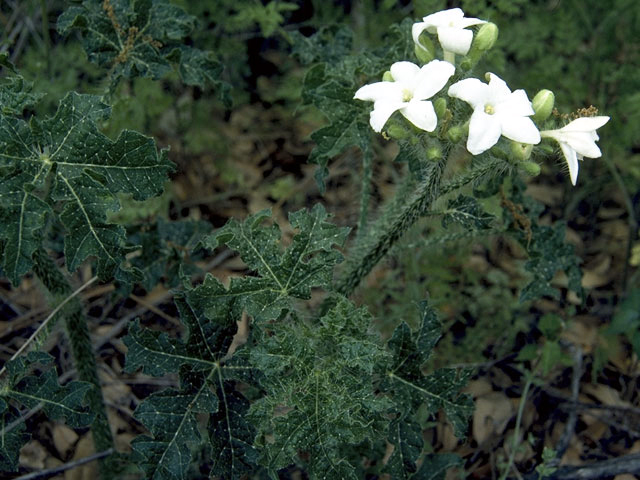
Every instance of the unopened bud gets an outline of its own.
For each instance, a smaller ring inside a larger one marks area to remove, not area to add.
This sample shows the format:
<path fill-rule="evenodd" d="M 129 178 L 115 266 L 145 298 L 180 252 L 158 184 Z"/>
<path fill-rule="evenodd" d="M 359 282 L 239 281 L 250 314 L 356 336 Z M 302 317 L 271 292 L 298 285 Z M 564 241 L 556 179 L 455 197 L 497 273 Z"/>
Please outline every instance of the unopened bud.
<path fill-rule="evenodd" d="M 469 58 L 465 58 L 460 62 L 459 67 L 462 71 L 469 71 L 473 66 L 473 61 Z"/>
<path fill-rule="evenodd" d="M 417 58 L 420 62 L 424 64 L 428 63 L 435 58 L 435 47 L 432 41 L 426 32 L 424 32 L 420 35 L 418 43 L 415 46 L 414 51 Z"/>
<path fill-rule="evenodd" d="M 549 116 L 553 110 L 555 98 L 553 92 L 547 89 L 543 89 L 536 94 L 532 101 L 533 108 L 535 113 L 532 118 L 538 123 L 545 121 Z"/>
<path fill-rule="evenodd" d="M 399 140 L 405 139 L 410 135 L 406 128 L 402 126 L 395 123 L 392 123 L 385 129 L 389 137 Z"/>
<path fill-rule="evenodd" d="M 426 156 L 428 160 L 432 161 L 436 161 L 441 159 L 442 157 L 442 151 L 440 147 L 438 146 L 430 146 L 426 151 Z"/>
<path fill-rule="evenodd" d="M 441 119 L 444 117 L 446 111 L 447 105 L 446 99 L 444 97 L 440 97 L 433 102 L 434 108 L 435 111 L 438 118 Z"/>
<path fill-rule="evenodd" d="M 519 163 L 527 161 L 530 158 L 533 146 L 534 145 L 511 141 L 511 150 L 516 161 Z"/>
<path fill-rule="evenodd" d="M 382 77 L 382 81 L 389 82 L 393 82 L 394 80 L 394 79 L 390 71 L 385 71 Z"/>
<path fill-rule="evenodd" d="M 492 48 L 496 41 L 498 37 L 498 27 L 493 23 L 489 22 L 482 25 L 478 31 L 475 37 L 473 46 L 480 51 L 486 51 Z"/>
<path fill-rule="evenodd" d="M 528 175 L 533 176 L 537 176 L 541 173 L 541 168 L 539 164 L 535 162 L 531 161 L 525 161 L 521 163 L 520 162 L 519 167 L 523 169 Z"/>
<path fill-rule="evenodd" d="M 460 142 L 464 135 L 464 129 L 460 126 L 453 126 L 448 130 L 447 134 L 448 138 L 454 143 L 456 143 Z"/>

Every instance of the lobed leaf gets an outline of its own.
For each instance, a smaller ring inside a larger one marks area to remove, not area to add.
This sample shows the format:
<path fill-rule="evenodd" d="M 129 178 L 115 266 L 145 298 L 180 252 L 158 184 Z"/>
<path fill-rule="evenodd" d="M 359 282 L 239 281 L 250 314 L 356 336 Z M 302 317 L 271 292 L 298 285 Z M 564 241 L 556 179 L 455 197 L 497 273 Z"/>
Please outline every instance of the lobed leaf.
<path fill-rule="evenodd" d="M 433 413 L 443 409 L 452 424 L 456 435 L 461 436 L 466 432 L 469 418 L 473 411 L 473 401 L 468 395 L 459 393 L 469 379 L 471 372 L 452 369 L 440 369 L 428 375 L 424 375 L 421 368 L 429 357 L 431 352 L 441 335 L 441 327 L 435 311 L 425 301 L 421 305 L 421 325 L 415 336 L 404 322 L 397 327 L 388 343 L 389 348 L 394 355 L 382 386 L 383 390 L 391 394 L 402 417 L 416 410 L 422 404 L 426 405 L 428 412 Z"/>
<path fill-rule="evenodd" d="M 132 372 L 140 368 L 146 373 L 154 376 L 180 372 L 181 389 L 168 389 L 154 394 L 140 404 L 133 415 L 150 430 L 151 436 L 143 435 L 133 440 L 132 447 L 146 478 L 160 480 L 185 478 L 192 462 L 195 448 L 204 448 L 214 460 L 212 474 L 228 473 L 228 478 L 240 478 L 240 474 L 251 469 L 256 455 L 252 445 L 253 429 L 243 418 L 248 402 L 237 392 L 231 379 L 237 376 L 245 376 L 248 366 L 223 364 L 237 328 L 233 311 L 233 298 L 218 298 L 215 294 L 219 284 L 211 276 L 201 285 L 174 298 L 186 331 L 183 339 L 171 338 L 166 334 L 141 328 L 138 322 L 134 322 L 124 340 L 128 350 L 124 371 Z M 206 436 L 200 426 L 200 417 L 207 418 Z"/>
<path fill-rule="evenodd" d="M 31 352 L 5 364 L 8 378 L 0 393 L 0 471 L 17 471 L 19 450 L 29 440 L 30 435 L 25 432 L 25 427 L 13 405 L 28 409 L 42 405 L 42 410 L 52 420 L 65 420 L 70 427 L 79 428 L 89 426 L 95 417 L 86 406 L 85 397 L 92 386 L 86 382 L 73 381 L 63 386 L 59 384 L 57 375 L 52 365 L 53 357 L 43 352 Z M 33 372 L 35 368 L 41 370 L 37 375 Z"/>
<path fill-rule="evenodd" d="M 218 283 L 215 289 L 215 296 L 222 298 L 235 298 L 255 320 L 266 320 L 276 318 L 282 310 L 290 308 L 292 298 L 309 299 L 312 287 L 328 287 L 331 281 L 333 266 L 342 260 L 342 256 L 333 246 L 342 246 L 348 233 L 348 228 L 341 228 L 327 222 L 328 214 L 319 203 L 310 211 L 302 210 L 289 215 L 291 225 L 299 230 L 288 247 L 284 251 L 280 244 L 280 231 L 277 225 L 267 226 L 262 225 L 263 221 L 271 215 L 265 210 L 249 217 L 243 222 L 232 219 L 227 224 L 205 240 L 203 244 L 212 249 L 225 245 L 238 252 L 249 268 L 257 272 L 257 277 L 234 278 L 228 290 Z M 209 277 L 208 282 L 212 285 L 218 281 Z"/>
<path fill-rule="evenodd" d="M 91 61 L 111 70 L 113 84 L 121 78 L 140 76 L 158 79 L 170 72 L 175 64 L 183 81 L 189 85 L 196 85 L 203 89 L 206 85 L 220 86 L 219 78 L 222 68 L 211 52 L 205 52 L 184 45 L 185 37 L 192 33 L 196 25 L 196 18 L 186 13 L 183 9 L 164 0 L 84 0 L 81 5 L 69 7 L 58 19 L 58 31 L 64 36 L 74 30 L 81 31 L 84 47 Z"/>
<path fill-rule="evenodd" d="M 100 133 L 97 124 L 109 117 L 110 109 L 95 96 L 69 93 L 62 100 L 55 115 L 42 121 L 34 118 L 28 123 L 21 119 L 0 114 L 0 170 L 3 174 L 0 183 L 0 218 L 6 221 L 0 236 L 5 242 L 2 264 L 5 272 L 15 285 L 32 266 L 31 256 L 44 238 L 43 226 L 46 214 L 51 214 L 61 222 L 66 231 L 64 250 L 67 268 L 73 272 L 89 255 L 97 258 L 97 273 L 102 278 L 110 278 L 123 261 L 124 228 L 107 222 L 107 212 L 120 209 L 116 193 L 129 193 L 137 200 L 144 200 L 161 192 L 168 173 L 174 168 L 165 151 L 158 153 L 153 139 L 136 132 L 124 131 L 115 142 Z"/>

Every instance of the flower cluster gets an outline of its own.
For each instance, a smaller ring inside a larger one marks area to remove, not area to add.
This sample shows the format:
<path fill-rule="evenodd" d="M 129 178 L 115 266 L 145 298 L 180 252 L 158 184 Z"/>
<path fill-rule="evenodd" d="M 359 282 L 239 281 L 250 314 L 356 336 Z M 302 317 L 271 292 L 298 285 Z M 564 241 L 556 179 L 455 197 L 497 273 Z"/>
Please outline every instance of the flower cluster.
<path fill-rule="evenodd" d="M 443 89 L 456 72 L 456 55 L 466 56 L 458 65 L 465 71 L 478 60 L 480 55 L 494 45 L 498 32 L 495 24 L 475 18 L 466 18 L 462 9 L 454 8 L 429 15 L 413 25 L 412 32 L 417 59 L 426 63 L 421 67 L 407 60 L 394 63 L 381 82 L 365 85 L 356 91 L 354 98 L 375 103 L 370 115 L 370 126 L 380 133 L 394 112 L 398 111 L 412 124 L 419 129 L 429 132 L 435 132 L 438 121 L 431 99 Z M 529 156 L 532 146 L 540 143 L 543 138 L 549 138 L 558 142 L 567 162 L 572 183 L 576 184 L 580 159 L 584 157 L 597 158 L 601 153 L 595 142 L 599 138 L 595 130 L 606 124 L 610 117 L 602 116 L 577 118 L 560 129 L 540 131 L 538 127 L 548 119 L 554 104 L 554 94 L 548 90 L 541 90 L 531 103 L 524 89 L 512 91 L 503 80 L 493 73 L 486 73 L 486 83 L 476 78 L 465 78 L 450 85 L 447 90 L 447 96 L 467 102 L 473 109 L 471 117 L 461 125 L 468 132 L 466 148 L 472 155 L 479 155 L 495 146 L 501 136 L 528 147 L 524 149 Z M 441 46 L 444 60 L 434 59 L 435 49 L 427 34 L 436 35 Z M 468 27 L 480 25 L 476 36 Z"/>

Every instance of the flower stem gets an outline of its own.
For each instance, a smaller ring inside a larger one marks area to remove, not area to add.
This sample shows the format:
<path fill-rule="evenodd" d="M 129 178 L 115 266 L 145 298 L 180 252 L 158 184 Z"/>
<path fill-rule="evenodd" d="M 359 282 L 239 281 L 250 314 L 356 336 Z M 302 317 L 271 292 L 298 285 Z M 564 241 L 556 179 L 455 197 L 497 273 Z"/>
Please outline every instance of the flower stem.
<path fill-rule="evenodd" d="M 97 371 L 97 365 L 82 305 L 77 297 L 73 297 L 59 313 L 66 319 L 66 328 L 70 341 L 79 379 L 92 384 L 94 388 L 87 393 L 87 397 L 90 409 L 96 416 L 92 428 L 92 434 L 96 451 L 108 450 L 113 448 L 113 440 L 110 429 Z M 33 271 L 45 287 L 55 299 L 63 299 L 73 294 L 72 288 L 60 270 L 44 249 L 40 248 L 33 254 L 34 266 Z M 101 477 L 105 480 L 112 478 L 110 464 L 107 458 L 99 461 Z M 53 322 L 49 322 L 50 328 Z"/>
<path fill-rule="evenodd" d="M 453 65 L 455 65 L 455 54 L 456 53 L 445 50 L 443 51 L 444 55 L 444 60 L 452 64 Z"/>

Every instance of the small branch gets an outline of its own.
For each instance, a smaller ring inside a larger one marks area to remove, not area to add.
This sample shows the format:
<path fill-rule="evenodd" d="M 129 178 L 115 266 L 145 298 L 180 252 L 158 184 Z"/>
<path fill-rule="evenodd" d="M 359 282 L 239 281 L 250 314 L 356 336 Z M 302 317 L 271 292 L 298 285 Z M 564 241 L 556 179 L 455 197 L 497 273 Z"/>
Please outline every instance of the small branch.
<path fill-rule="evenodd" d="M 578 408 L 572 408 L 569 412 L 568 420 L 563 433 L 555 449 L 556 451 L 556 457 L 555 461 L 551 462 L 553 466 L 557 466 L 567 450 L 569 446 L 570 441 L 574 434 L 577 421 L 578 412 Z M 571 402 L 575 404 L 577 402 L 580 388 L 580 381 L 583 371 L 583 363 L 582 350 L 577 346 L 572 345 L 573 353 L 574 366 L 573 370 Z"/>
<path fill-rule="evenodd" d="M 509 473 L 513 465 L 519 441 L 520 428 L 522 420 L 522 417 L 528 394 L 530 389 L 533 384 L 533 375 L 528 376 L 521 398 L 517 414 L 515 427 L 514 429 L 512 446 L 507 465 L 504 470 L 499 480 L 506 480 Z M 516 470 L 516 476 L 521 479 L 521 476 Z"/>
<path fill-rule="evenodd" d="M 601 461 L 579 466 L 569 466 L 561 467 L 553 473 L 544 477 L 543 480 L 594 480 L 608 478 L 623 474 L 636 474 L 640 473 L 640 454 L 630 454 L 615 458 Z M 539 476 L 537 472 L 533 472 L 525 476 L 525 480 L 538 480 Z"/>
<path fill-rule="evenodd" d="M 75 291 L 64 299 L 45 319 L 42 323 L 23 345 L 18 350 L 10 359 L 9 361 L 15 360 L 35 339 L 46 326 L 49 322 L 66 304 L 98 279 L 95 275 L 94 277 L 89 280 Z M 3 375 L 6 370 L 6 363 L 0 371 L 0 376 Z"/>
<path fill-rule="evenodd" d="M 42 480 L 51 478 L 67 471 L 83 465 L 109 456 L 116 451 L 112 448 L 71 462 L 70 462 L 54 468 L 32 473 L 18 477 L 16 480 Z"/>

